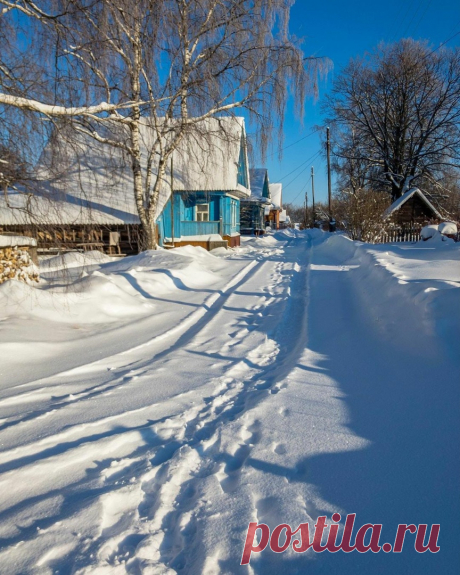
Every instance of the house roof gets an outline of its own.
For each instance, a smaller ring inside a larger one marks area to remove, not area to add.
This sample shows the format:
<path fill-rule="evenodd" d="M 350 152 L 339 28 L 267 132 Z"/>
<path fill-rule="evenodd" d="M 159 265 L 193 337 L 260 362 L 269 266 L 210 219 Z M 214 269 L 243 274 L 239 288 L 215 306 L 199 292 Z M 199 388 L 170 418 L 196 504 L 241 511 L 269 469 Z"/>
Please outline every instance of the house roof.
<path fill-rule="evenodd" d="M 121 149 L 100 144 L 88 136 L 72 134 L 72 140 L 65 138 L 65 134 L 60 134 L 43 152 L 39 174 L 40 180 L 32 196 L 16 191 L 9 194 L 8 205 L 16 209 L 10 209 L 3 197 L 0 201 L 0 224 L 6 225 L 23 224 L 32 221 L 43 224 L 106 224 L 139 223 L 134 197 L 131 161 Z M 239 117 L 209 118 L 198 124 L 196 131 L 185 136 L 173 156 L 174 191 L 227 191 L 242 197 L 248 197 L 251 191 L 238 183 L 238 168 L 241 146 L 244 141 L 244 119 Z M 142 165 L 146 166 L 148 150 L 154 146 L 155 133 L 150 124 L 150 120 L 146 118 L 141 127 L 141 143 Z M 170 164 L 162 179 L 155 217 L 159 217 L 170 195 Z M 157 175 L 157 165 L 153 165 L 153 176 Z M 143 172 L 143 182 L 147 175 Z"/>
<path fill-rule="evenodd" d="M 385 219 L 389 218 L 392 214 L 398 210 L 411 198 L 416 195 L 432 210 L 434 214 L 437 218 L 442 219 L 442 217 L 435 207 L 433 205 L 427 198 L 419 188 L 414 187 L 410 189 L 394 202 L 390 205 L 384 213 L 383 218 Z"/>
<path fill-rule="evenodd" d="M 275 208 L 282 208 L 282 184 L 280 183 L 272 183 L 274 184 L 269 184 L 270 196 L 271 201 Z"/>
<path fill-rule="evenodd" d="M 249 170 L 250 178 L 250 184 L 251 194 L 249 199 L 252 201 L 261 201 L 264 203 L 269 200 L 269 191 L 268 176 L 268 172 L 266 168 L 252 168 Z M 264 195 L 265 190 L 268 195 Z"/>

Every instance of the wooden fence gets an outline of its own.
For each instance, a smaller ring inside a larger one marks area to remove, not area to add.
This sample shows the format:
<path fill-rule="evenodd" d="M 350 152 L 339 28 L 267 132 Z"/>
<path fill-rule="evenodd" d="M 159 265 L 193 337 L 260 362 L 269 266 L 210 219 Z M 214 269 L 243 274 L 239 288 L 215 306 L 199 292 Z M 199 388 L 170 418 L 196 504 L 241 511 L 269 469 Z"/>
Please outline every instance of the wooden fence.
<path fill-rule="evenodd" d="M 418 242 L 421 238 L 420 231 L 405 232 L 397 231 L 391 231 L 381 235 L 379 238 L 374 241 L 374 243 L 384 243 L 407 242 Z"/>

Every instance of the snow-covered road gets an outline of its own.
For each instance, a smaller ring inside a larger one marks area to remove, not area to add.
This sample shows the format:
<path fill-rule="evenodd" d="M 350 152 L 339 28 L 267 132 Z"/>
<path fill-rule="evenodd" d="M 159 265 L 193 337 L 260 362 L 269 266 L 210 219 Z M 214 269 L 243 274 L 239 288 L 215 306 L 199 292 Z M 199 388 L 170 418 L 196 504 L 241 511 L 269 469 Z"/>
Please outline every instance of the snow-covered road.
<path fill-rule="evenodd" d="M 338 235 L 285 233 L 247 242 L 245 248 L 220 258 L 190 247 L 90 267 L 77 281 L 83 295 L 74 300 L 64 288 L 48 286 L 38 294 L 4 285 L 0 290 L 1 317 L 0 474 L 0 573 L 171 574 L 278 573 L 457 573 L 460 562 L 460 407 L 458 346 L 460 266 L 457 245 L 428 250 L 420 246 L 360 246 Z M 276 553 L 268 549 L 253 557 L 249 567 L 239 567 L 248 522 L 298 525 L 332 513 L 357 513 L 357 523 L 383 523 L 381 542 L 393 542 L 398 523 L 441 523 L 440 553 L 416 554 L 410 534 L 402 553 Z M 63 322 L 61 295 L 75 316 Z"/>

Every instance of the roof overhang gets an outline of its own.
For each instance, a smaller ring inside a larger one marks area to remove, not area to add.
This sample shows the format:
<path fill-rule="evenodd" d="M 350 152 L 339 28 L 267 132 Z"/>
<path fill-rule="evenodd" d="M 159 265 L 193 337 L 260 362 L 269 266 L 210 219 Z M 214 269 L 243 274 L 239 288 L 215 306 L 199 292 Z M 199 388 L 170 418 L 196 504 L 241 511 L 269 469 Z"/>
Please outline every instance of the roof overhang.
<path fill-rule="evenodd" d="M 394 202 L 387 209 L 384 213 L 383 218 L 385 220 L 389 218 L 393 213 L 397 211 L 410 199 L 416 194 L 432 211 L 437 218 L 442 219 L 441 215 L 438 211 L 423 193 L 419 188 L 412 188 L 409 190 Z"/>

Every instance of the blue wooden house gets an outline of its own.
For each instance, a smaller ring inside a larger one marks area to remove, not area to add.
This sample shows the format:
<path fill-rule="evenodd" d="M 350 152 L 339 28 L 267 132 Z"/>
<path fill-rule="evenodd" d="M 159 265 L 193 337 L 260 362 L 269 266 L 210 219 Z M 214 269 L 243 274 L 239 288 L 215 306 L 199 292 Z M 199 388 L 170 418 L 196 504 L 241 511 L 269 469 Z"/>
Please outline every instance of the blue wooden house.
<path fill-rule="evenodd" d="M 61 249 L 99 249 L 112 253 L 137 253 L 140 241 L 140 224 L 134 199 L 131 168 L 119 149 L 102 146 L 90 138 L 80 135 L 76 140 L 74 133 L 71 147 L 61 135 L 44 153 L 51 153 L 59 162 L 59 169 L 52 174 L 44 169 L 39 187 L 33 197 L 15 192 L 9 195 L 9 205 L 0 199 L 0 230 L 34 234 L 41 248 L 49 248 L 59 242 Z M 208 249 L 220 246 L 236 246 L 240 244 L 240 201 L 250 195 L 250 187 L 244 118 L 237 117 L 207 118 L 183 138 L 179 147 L 173 154 L 172 179 L 169 166 L 161 184 L 159 201 L 156 207 L 156 217 L 159 245 L 166 247 L 189 245 L 200 245 Z M 147 119 L 141 130 L 142 142 L 152 140 L 152 130 Z M 174 192 L 171 201 L 171 179 Z M 28 203 L 26 211 L 23 206 L 25 199 Z"/>
<path fill-rule="evenodd" d="M 250 178 L 248 168 L 245 127 L 243 118 L 233 117 L 207 119 L 205 133 L 202 138 L 195 134 L 185 139 L 173 157 L 173 199 L 168 198 L 157 221 L 160 246 L 200 245 L 208 248 L 227 245 L 231 247 L 240 245 L 240 201 L 250 196 Z M 170 173 L 165 178 L 166 183 L 170 178 Z"/>

